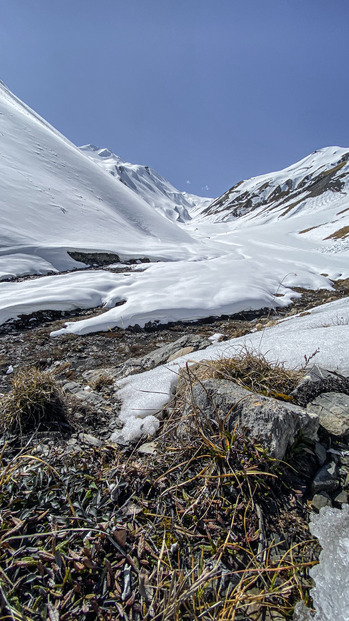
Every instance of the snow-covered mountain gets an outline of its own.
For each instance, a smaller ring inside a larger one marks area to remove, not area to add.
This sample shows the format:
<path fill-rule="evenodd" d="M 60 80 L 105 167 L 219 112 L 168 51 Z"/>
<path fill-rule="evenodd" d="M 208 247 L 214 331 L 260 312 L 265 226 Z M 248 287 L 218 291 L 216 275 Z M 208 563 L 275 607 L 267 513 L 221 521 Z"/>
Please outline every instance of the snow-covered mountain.
<path fill-rule="evenodd" d="M 83 152 L 106 170 L 117 179 L 140 196 L 152 207 L 167 218 L 171 220 L 183 223 L 191 219 L 190 211 L 194 208 L 201 210 L 208 206 L 213 199 L 201 197 L 177 190 L 172 184 L 155 171 L 148 166 L 137 165 L 126 162 L 106 148 L 101 149 L 93 145 L 89 144 L 80 148 Z"/>
<path fill-rule="evenodd" d="M 146 167 L 127 164 L 110 152 L 89 146 L 79 149 L 13 95 L 2 83 L 0 91 L 0 279 L 33 273 L 43 276 L 34 280 L 0 283 L 0 323 L 23 314 L 45 309 L 69 310 L 102 306 L 108 311 L 95 317 L 70 324 L 62 331 L 79 334 L 154 321 L 162 323 L 180 320 L 190 320 L 290 304 L 295 294 L 293 287 L 332 289 L 332 280 L 349 277 L 349 243 L 348 150 L 337 147 L 322 149 L 282 171 L 243 181 L 208 206 L 206 200 L 179 192 L 164 179 Z M 97 252 L 107 261 L 147 258 L 150 262 L 125 274 L 104 270 L 80 270 L 83 265 L 74 259 L 90 263 Z M 45 276 L 50 272 L 69 270 L 79 266 L 80 272 Z"/>
<path fill-rule="evenodd" d="M 344 239 L 349 236 L 349 150 L 338 147 L 328 147 L 316 151 L 295 164 L 277 172 L 263 175 L 239 182 L 201 211 L 201 218 L 206 218 L 214 222 L 232 222 L 238 218 L 247 226 L 260 225 L 292 218 L 294 222 L 294 231 L 319 240 L 328 239 Z M 304 226 L 303 230 L 300 225 L 302 220 Z"/>
<path fill-rule="evenodd" d="M 77 264 L 68 253 L 76 251 L 89 252 L 109 252 L 125 258 L 173 259 L 191 255 L 194 242 L 189 234 L 152 208 L 140 195 L 115 179 L 17 98 L 1 82 L 0 92 L 0 261 L 6 255 L 6 271 L 10 273 L 44 272 L 71 268 Z"/>

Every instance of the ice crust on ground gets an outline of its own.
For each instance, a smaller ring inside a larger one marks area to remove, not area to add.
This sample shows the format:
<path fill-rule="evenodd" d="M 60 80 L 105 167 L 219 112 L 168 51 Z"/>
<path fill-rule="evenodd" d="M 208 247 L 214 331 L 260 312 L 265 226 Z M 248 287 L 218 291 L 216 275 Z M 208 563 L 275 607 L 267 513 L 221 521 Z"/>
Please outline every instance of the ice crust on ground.
<path fill-rule="evenodd" d="M 311 591 L 314 606 L 316 611 L 315 615 L 311 615 L 310 611 L 302 606 L 298 606 L 294 616 L 297 621 L 349 621 L 349 505 L 342 504 L 342 509 L 326 507 L 322 508 L 319 514 L 312 514 L 309 526 L 311 534 L 318 538 L 322 549 L 319 560 L 319 564 L 311 569 L 310 573 L 315 582 L 315 587 Z"/>
<path fill-rule="evenodd" d="M 282 321 L 277 325 L 255 333 L 215 344 L 205 349 L 183 356 L 149 371 L 126 377 L 117 384 L 117 395 L 122 401 L 120 417 L 125 424 L 122 430 L 115 432 L 111 437 L 112 441 L 137 439 L 146 429 L 145 425 L 148 416 L 151 432 L 155 434 L 158 424 L 154 417 L 170 399 L 176 386 L 179 370 L 187 364 L 204 360 L 214 360 L 236 356 L 243 348 L 262 353 L 271 362 L 283 362 L 287 368 L 299 368 L 305 365 L 306 361 L 316 352 L 312 360 L 325 368 L 349 375 L 348 337 L 349 325 L 349 309 L 347 300 L 343 299 L 314 308 L 305 316 L 296 315 Z"/>
<path fill-rule="evenodd" d="M 318 515 L 313 515 L 310 524 L 310 532 L 318 538 L 322 549 L 320 556 L 320 563 L 311 570 L 311 575 L 316 585 L 311 593 L 316 611 L 315 620 L 322 621 L 331 621 L 335 619 L 339 621 L 349 621 L 349 505 L 343 505 L 341 510 L 328 507 L 324 507 Z"/>

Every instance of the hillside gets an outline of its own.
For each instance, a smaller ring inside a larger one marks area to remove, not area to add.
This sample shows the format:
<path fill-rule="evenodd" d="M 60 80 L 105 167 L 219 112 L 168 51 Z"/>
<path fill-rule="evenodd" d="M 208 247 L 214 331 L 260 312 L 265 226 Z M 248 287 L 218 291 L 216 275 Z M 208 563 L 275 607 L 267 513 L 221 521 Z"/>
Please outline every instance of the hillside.
<path fill-rule="evenodd" d="M 208 206 L 213 200 L 197 196 L 183 192 L 178 191 L 172 184 L 155 171 L 148 166 L 137 165 L 126 162 L 109 150 L 104 148 L 100 149 L 93 145 L 85 145 L 79 149 L 104 169 L 140 196 L 152 207 L 170 220 L 184 223 L 191 219 L 190 211 L 194 208 L 198 209 L 202 209 Z"/>
<path fill-rule="evenodd" d="M 96 252 L 110 252 L 122 257 L 136 259 L 140 257 L 170 259 L 189 255 L 186 246 L 194 243 L 189 235 L 152 209 L 147 202 L 94 163 L 76 147 L 13 95 L 4 85 L 0 83 L 0 121 L 1 143 L 0 178 L 0 268 L 5 274 L 30 273 L 69 269 L 78 265 L 68 254 L 75 251 Z"/>
<path fill-rule="evenodd" d="M 245 225 L 267 224 L 292 218 L 296 232 L 307 235 L 315 239 L 346 239 L 349 235 L 348 223 L 349 213 L 348 200 L 349 178 L 349 150 L 337 147 L 328 147 L 316 151 L 295 164 L 280 171 L 242 181 L 234 186 L 202 210 L 202 216 L 214 222 L 230 222 L 239 218 Z M 303 230 L 298 230 L 298 221 L 293 218 L 302 218 L 302 222 L 307 220 L 311 226 Z"/>

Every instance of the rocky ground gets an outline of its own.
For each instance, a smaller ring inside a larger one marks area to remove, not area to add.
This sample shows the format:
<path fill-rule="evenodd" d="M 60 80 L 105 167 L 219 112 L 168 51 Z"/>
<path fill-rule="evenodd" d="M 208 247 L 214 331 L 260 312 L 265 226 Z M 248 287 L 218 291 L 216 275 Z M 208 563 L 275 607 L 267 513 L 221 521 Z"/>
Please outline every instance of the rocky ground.
<path fill-rule="evenodd" d="M 258 443 L 234 432 L 234 425 L 223 411 L 223 423 L 207 432 L 207 422 L 198 421 L 182 439 L 173 434 L 183 411 L 173 410 L 163 424 L 158 441 L 149 443 L 145 437 L 136 446 L 112 446 L 108 439 L 118 426 L 119 405 L 113 388 L 115 378 L 155 366 L 184 348 L 199 349 L 209 345 L 208 337 L 220 333 L 223 340 L 261 330 L 288 315 L 349 295 L 349 281 L 335 282 L 333 291 L 303 291 L 291 308 L 275 312 L 268 310 L 231 317 L 213 318 L 193 324 L 179 323 L 162 327 L 152 326 L 81 336 L 67 335 L 52 339 L 49 333 L 75 317 L 53 313 L 41 313 L 4 324 L 0 330 L 0 390 L 3 404 L 14 389 L 13 379 L 40 377 L 41 372 L 51 371 L 67 416 L 56 416 L 56 426 L 29 427 L 3 434 L 1 464 L 1 519 L 0 558 L 9 578 L 0 594 L 0 611 L 17 619 L 43 619 L 69 621 L 75 619 L 132 620 L 148 619 L 261 620 L 291 618 L 294 604 L 299 598 L 309 603 L 309 570 L 320 552 L 316 542 L 309 543 L 307 523 L 310 510 L 318 510 L 325 505 L 339 507 L 348 500 L 349 478 L 348 430 L 324 421 L 317 441 L 306 439 L 295 444 L 285 457 L 290 465 L 269 458 Z M 349 393 L 347 383 L 324 377 L 321 392 Z M 304 407 L 307 401 L 300 388 L 296 402 Z M 90 315 L 87 310 L 75 313 L 76 318 Z M 264 396 L 266 412 L 273 397 Z M 281 406 L 286 414 L 293 409 L 288 404 Z M 52 539 L 52 523 L 58 533 Z M 213 381 L 204 390 L 206 398 Z M 319 413 L 324 403 L 314 405 Z"/>
<path fill-rule="evenodd" d="M 241 313 L 232 317 L 212 318 L 194 323 L 177 323 L 173 325 L 161 326 L 153 325 L 144 330 L 137 328 L 123 330 L 116 328 L 111 331 L 82 336 L 68 335 L 55 338 L 50 337 L 51 331 L 61 328 L 66 321 L 72 321 L 95 314 L 99 310 L 64 313 L 52 311 L 41 312 L 10 321 L 0 327 L 0 392 L 5 393 L 11 389 L 12 373 L 33 367 L 43 370 L 53 370 L 62 386 L 75 382 L 83 387 L 87 385 L 86 372 L 106 368 L 111 368 L 120 373 L 129 359 L 138 359 L 151 352 L 182 337 L 193 334 L 206 338 L 218 333 L 222 334 L 222 340 L 241 336 L 273 324 L 285 316 L 299 312 L 306 312 L 308 308 L 340 298 L 349 294 L 349 280 L 335 282 L 333 291 L 314 291 L 296 290 L 301 294 L 301 298 L 295 298 L 293 305 L 285 309 L 272 310 L 264 309 L 258 312 Z M 102 396 L 107 406 L 101 408 L 100 400 L 93 404 L 90 396 L 91 408 L 85 407 L 82 412 L 75 412 L 75 425 L 82 431 L 105 439 L 114 430 L 118 405 L 113 397 L 112 388 L 106 382 Z M 101 412 L 95 417 L 95 405 Z M 113 421 L 110 421 L 110 407 L 113 413 Z M 74 391 L 74 385 L 69 388 Z"/>

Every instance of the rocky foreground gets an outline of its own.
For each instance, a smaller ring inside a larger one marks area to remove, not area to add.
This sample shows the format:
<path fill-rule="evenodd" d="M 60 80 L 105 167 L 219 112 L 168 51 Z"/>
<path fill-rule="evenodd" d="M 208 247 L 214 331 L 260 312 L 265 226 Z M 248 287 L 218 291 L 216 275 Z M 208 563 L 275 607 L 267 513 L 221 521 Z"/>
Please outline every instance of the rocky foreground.
<path fill-rule="evenodd" d="M 311 606 L 309 569 L 318 561 L 319 547 L 308 531 L 309 514 L 325 505 L 339 507 L 349 499 L 349 379 L 316 366 L 316 357 L 299 373 L 288 373 L 282 366 L 271 368 L 264 359 L 246 355 L 222 366 L 200 365 L 182 371 L 174 401 L 162 412 L 162 424 L 157 438 L 142 438 L 138 444 L 122 446 L 109 441 L 113 432 L 120 427 L 115 382 L 126 375 L 154 367 L 176 356 L 210 345 L 209 337 L 219 332 L 227 339 L 263 328 L 281 316 L 262 311 L 257 314 L 210 320 L 194 325 L 178 324 L 159 329 L 114 331 L 81 337 L 70 335 L 53 340 L 48 334 L 63 323 L 63 319 L 41 314 L 3 325 L 0 346 L 2 429 L 0 487 L 1 526 L 0 555 L 2 569 L 0 606 L 3 618 L 64 620 L 83 619 L 205 619 L 284 619 L 292 617 L 295 604 L 300 600 Z M 299 312 L 317 304 L 348 295 L 348 282 L 337 283 L 335 291 L 305 292 L 289 312 Z"/>

